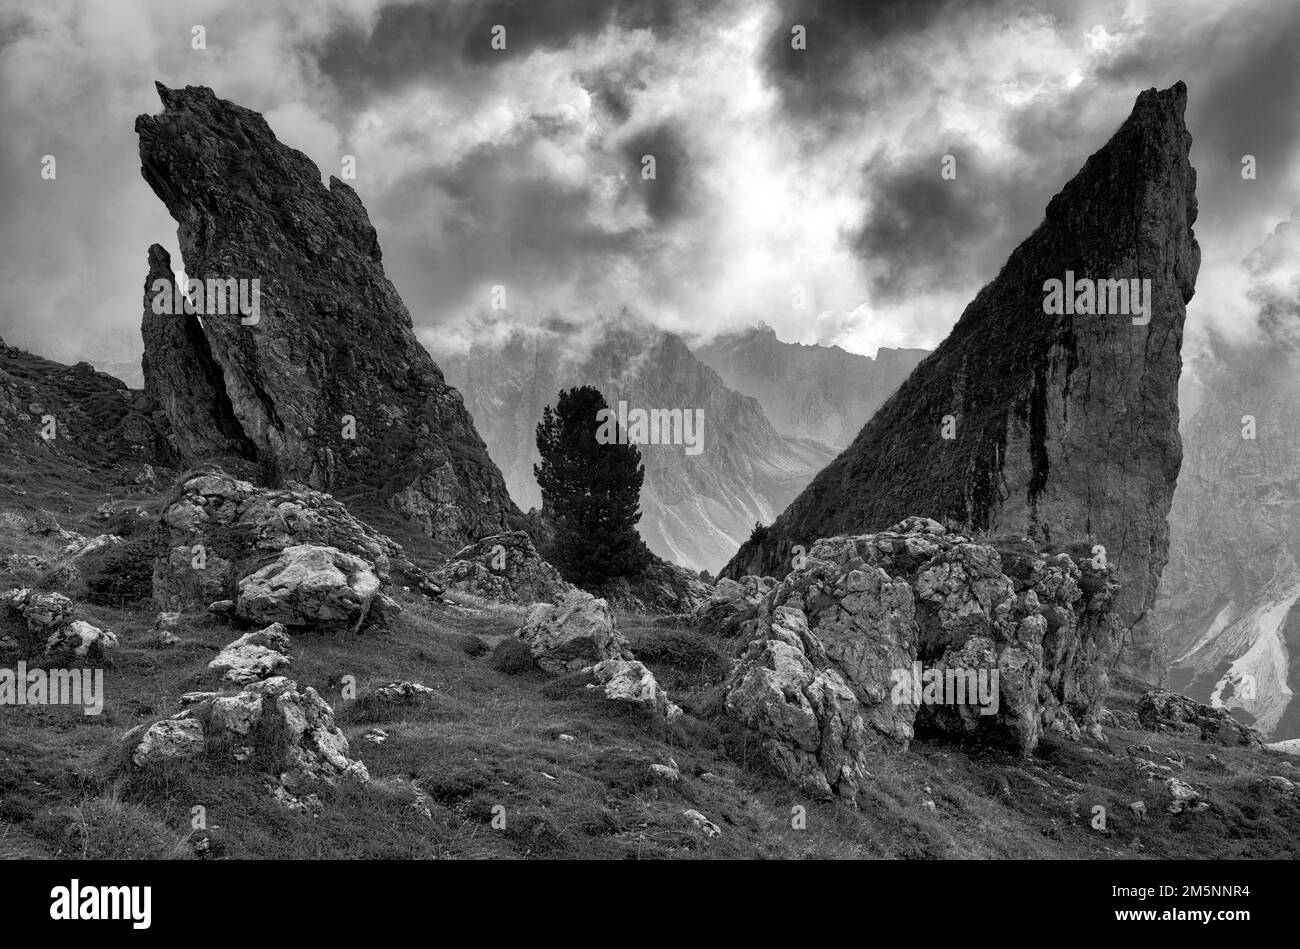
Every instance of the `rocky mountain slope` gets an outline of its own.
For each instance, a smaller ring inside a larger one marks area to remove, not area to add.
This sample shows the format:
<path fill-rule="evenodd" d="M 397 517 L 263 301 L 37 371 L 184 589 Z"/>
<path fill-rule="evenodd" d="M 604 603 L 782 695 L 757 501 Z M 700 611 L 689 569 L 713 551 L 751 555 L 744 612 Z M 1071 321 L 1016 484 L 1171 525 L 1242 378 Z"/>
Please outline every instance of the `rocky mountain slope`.
<path fill-rule="evenodd" d="M 448 546 L 510 528 L 520 517 L 463 404 L 414 335 L 410 315 L 384 273 L 377 235 L 355 190 L 336 178 L 322 186 L 320 171 L 307 156 L 280 143 L 262 116 L 196 86 L 174 91 L 158 84 L 164 112 L 136 119 L 143 176 L 176 219 L 185 272 L 193 280 L 239 281 L 243 300 L 257 303 L 256 311 L 186 314 L 155 303 L 173 280 L 170 261 L 160 247 L 151 248 L 143 325 L 146 390 L 159 401 L 171 423 L 176 451 L 189 462 L 220 452 L 248 456 L 279 477 L 297 479 L 319 488 L 366 489 Z"/>
<path fill-rule="evenodd" d="M 155 418 L 154 407 L 144 393 L 130 390 L 122 381 L 83 362 L 70 367 L 0 343 L 0 468 L 8 478 L 21 479 L 38 469 L 53 473 L 72 467 L 102 472 L 117 466 L 137 466 L 166 462 L 168 455 L 166 422 Z"/>
<path fill-rule="evenodd" d="M 929 352 L 925 350 L 880 348 L 874 358 L 852 353 L 835 346 L 806 345 L 781 341 L 771 327 L 763 323 L 747 331 L 722 336 L 693 349 L 699 359 L 714 369 L 731 389 L 757 398 L 774 428 L 783 435 L 813 439 L 838 448 L 847 446 L 864 425 Z"/>
<path fill-rule="evenodd" d="M 968 530 L 1014 532 L 1056 549 L 1077 541 L 1104 546 L 1123 583 L 1114 614 L 1129 635 L 1126 665 L 1146 675 L 1163 664 L 1150 615 L 1168 547 L 1167 516 L 1181 460 L 1177 399 L 1185 305 L 1192 295 L 1201 255 L 1191 227 L 1196 218 L 1195 173 L 1188 159 L 1191 138 L 1183 122 L 1187 89 L 1180 83 L 1165 91 L 1149 90 L 1139 96 L 1132 115 L 1047 206 L 1045 220 L 966 309 L 949 337 L 922 363 L 839 457 L 827 467 L 762 536 L 744 546 L 727 567 L 727 576 L 788 571 L 792 548 L 823 537 L 882 529 L 912 513 L 952 519 Z M 1147 315 L 1047 315 L 1047 280 L 1066 281 L 1079 278 L 1151 281 Z"/>
<path fill-rule="evenodd" d="M 1300 689 L 1300 516 L 1300 296 L 1296 262 L 1300 259 L 1300 238 L 1294 215 L 1246 262 L 1260 330 L 1253 340 L 1235 344 L 1219 339 L 1197 364 L 1199 407 L 1184 429 L 1184 463 L 1170 516 L 1171 536 L 1170 559 L 1161 588 L 1158 615 L 1172 651 L 1169 684 L 1204 702 L 1221 705 L 1276 740 L 1300 738 L 1300 710 L 1293 698 Z"/>
<path fill-rule="evenodd" d="M 545 405 L 554 403 L 560 389 L 583 384 L 597 385 L 613 408 L 622 400 L 631 407 L 703 411 L 703 439 L 697 453 L 689 453 L 684 445 L 641 445 L 646 474 L 642 495 L 641 536 L 655 554 L 691 569 L 717 571 L 757 523 L 770 521 L 834 455 L 831 449 L 814 441 L 781 435 L 770 424 L 757 400 L 730 390 L 713 370 L 699 361 L 680 338 L 654 330 L 629 318 L 610 327 L 595 344 L 582 341 L 578 329 L 554 323 L 538 332 L 516 332 L 503 345 L 479 343 L 466 354 L 439 356 L 450 381 L 465 394 L 466 404 L 504 474 L 513 498 L 525 509 L 541 505 L 532 466 L 538 459 L 534 433 Z"/>

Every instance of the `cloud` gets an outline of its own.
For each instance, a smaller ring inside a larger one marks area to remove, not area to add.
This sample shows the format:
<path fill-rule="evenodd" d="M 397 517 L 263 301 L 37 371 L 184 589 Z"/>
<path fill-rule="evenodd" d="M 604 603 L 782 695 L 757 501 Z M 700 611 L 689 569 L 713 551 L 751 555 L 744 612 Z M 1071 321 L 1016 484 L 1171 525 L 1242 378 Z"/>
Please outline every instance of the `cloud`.
<path fill-rule="evenodd" d="M 0 17 L 0 215 L 0 336 L 58 358 L 136 358 L 146 248 L 156 240 L 171 248 L 175 226 L 140 177 L 132 119 L 158 108 L 151 83 L 211 85 L 219 95 L 264 113 L 279 137 L 336 174 L 343 154 L 356 156 L 358 190 L 379 233 L 387 271 L 425 334 L 453 335 L 483 316 L 493 284 L 506 285 L 512 320 L 596 322 L 626 306 L 669 331 L 707 335 L 766 320 L 784 339 L 838 344 L 868 354 L 878 346 L 935 345 L 1016 244 L 1038 225 L 1047 202 L 1127 116 L 1140 89 L 1187 81 L 1204 263 L 1188 331 L 1193 344 L 1204 327 L 1255 319 L 1234 269 L 1298 201 L 1300 113 L 1295 113 L 1300 6 L 1214 0 L 991 0 L 692 2 L 609 3 L 581 0 L 229 2 L 121 0 L 113 5 L 52 1 Z M 39 180 L 40 157 L 53 153 L 60 163 L 57 182 Z M 1258 157 L 1260 179 L 1245 183 L 1238 170 L 1246 152 Z M 208 31 L 208 50 L 190 48 L 190 28 L 200 22 Z M 790 27 L 807 27 L 807 50 L 790 49 Z M 957 180 L 939 177 L 944 154 L 957 157 Z M 491 26 L 507 29 L 507 50 L 491 50 Z M 644 154 L 656 155 L 656 181 L 640 177 Z"/>

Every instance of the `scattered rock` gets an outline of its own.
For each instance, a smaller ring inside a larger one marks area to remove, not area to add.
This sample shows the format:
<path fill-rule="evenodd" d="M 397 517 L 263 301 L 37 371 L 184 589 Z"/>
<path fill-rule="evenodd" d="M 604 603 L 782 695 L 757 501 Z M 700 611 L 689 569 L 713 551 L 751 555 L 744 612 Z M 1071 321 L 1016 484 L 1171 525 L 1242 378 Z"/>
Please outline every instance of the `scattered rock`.
<path fill-rule="evenodd" d="M 1139 698 L 1136 709 L 1139 720 L 1146 729 L 1154 731 L 1168 731 L 1223 745 L 1263 748 L 1263 740 L 1255 730 L 1235 720 L 1228 711 L 1202 704 L 1177 693 L 1158 689 L 1146 692 Z"/>
<path fill-rule="evenodd" d="M 605 660 L 582 670 L 595 679 L 587 688 L 600 688 L 608 700 L 629 703 L 657 715 L 670 724 L 682 714 L 681 709 L 670 701 L 667 695 L 659 686 L 652 673 L 639 661 L 614 658 Z"/>
<path fill-rule="evenodd" d="M 607 603 L 582 591 L 575 591 L 566 595 L 559 604 L 538 603 L 530 610 L 526 624 L 514 634 L 528 646 L 537 664 L 545 671 L 557 674 L 578 670 L 607 659 L 631 659 L 632 654 L 626 639 L 616 630 L 613 616 Z"/>
<path fill-rule="evenodd" d="M 167 757 L 191 757 L 200 753 L 241 762 L 256 755 L 261 763 L 289 792 L 318 781 L 333 783 L 339 779 L 370 780 L 364 764 L 350 759 L 347 739 L 334 723 L 333 711 L 312 687 L 299 691 L 296 683 L 282 676 L 253 683 L 237 693 L 201 697 L 168 720 L 135 728 L 122 739 L 132 761 L 139 767 L 158 759 L 158 753 L 149 750 L 165 740 L 178 749 Z"/>
<path fill-rule="evenodd" d="M 0 608 L 25 619 L 28 629 L 37 634 L 46 634 L 68 623 L 74 611 L 74 605 L 68 597 L 55 592 L 40 592 L 27 589 L 14 589 L 0 595 Z"/>
<path fill-rule="evenodd" d="M 186 760 L 204 754 L 205 742 L 202 724 L 191 718 L 160 720 L 147 727 L 138 737 L 130 758 L 137 767 L 149 767 L 168 761 Z"/>
<path fill-rule="evenodd" d="M 713 839 L 721 836 L 721 829 L 697 810 L 691 809 L 683 812 L 683 816 L 698 830 L 705 834 L 707 838 Z"/>
<path fill-rule="evenodd" d="M 1167 808 L 1167 812 L 1172 815 L 1180 814 L 1185 812 L 1192 813 L 1208 808 L 1209 804 L 1201 798 L 1200 793 L 1190 785 L 1180 779 L 1171 777 L 1165 780 L 1165 785 L 1174 799 Z"/>
<path fill-rule="evenodd" d="M 274 623 L 261 630 L 245 634 L 224 647 L 208 666 L 211 671 L 222 673 L 225 680 L 242 685 L 279 675 L 290 665 L 292 660 L 287 654 L 291 648 L 291 643 L 283 625 L 279 623 Z"/>
<path fill-rule="evenodd" d="M 81 620 L 75 620 L 52 632 L 46 642 L 44 654 L 47 659 L 76 660 L 80 659 L 103 660 L 107 653 L 117 648 L 120 643 L 115 633 L 101 629 Z"/>
<path fill-rule="evenodd" d="M 1139 822 L 1145 821 L 1147 813 L 1147 808 L 1145 802 L 1139 800 L 1134 802 L 1130 803 L 1129 808 L 1135 816 Z"/>
<path fill-rule="evenodd" d="M 564 580 L 556 569 L 539 555 L 527 533 L 523 531 L 511 531 L 487 536 L 463 548 L 446 564 L 434 572 L 434 580 L 448 589 L 495 601 L 526 604 L 540 602 L 557 603 L 576 589 Z"/>
<path fill-rule="evenodd" d="M 676 783 L 680 781 L 681 776 L 679 770 L 673 766 L 653 763 L 648 767 L 652 776 L 666 781 L 670 783 Z"/>

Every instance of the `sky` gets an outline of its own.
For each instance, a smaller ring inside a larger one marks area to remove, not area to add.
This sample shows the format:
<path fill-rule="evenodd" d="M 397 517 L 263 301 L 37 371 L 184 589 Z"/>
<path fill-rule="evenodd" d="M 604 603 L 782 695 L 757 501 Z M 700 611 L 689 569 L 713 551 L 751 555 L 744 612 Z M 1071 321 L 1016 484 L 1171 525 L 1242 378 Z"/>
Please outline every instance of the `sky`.
<path fill-rule="evenodd" d="M 870 356 L 880 346 L 935 346 L 1011 251 L 1040 222 L 1047 202 L 1124 120 L 1140 90 L 1187 82 L 1203 263 L 1189 318 L 1189 346 L 1211 327 L 1228 337 L 1249 338 L 1255 327 L 1241 263 L 1300 202 L 1300 2 L 1210 0 L 820 0 L 599 2 L 595 0 L 267 1 L 0 0 L 0 338 L 64 362 L 138 363 L 147 247 L 157 241 L 180 260 L 175 224 L 140 176 L 134 117 L 162 110 L 153 85 L 209 85 L 221 96 L 263 113 L 281 140 L 307 153 L 328 177 L 354 155 L 357 188 L 378 231 L 387 270 L 431 350 L 452 350 L 483 330 L 494 286 L 506 287 L 506 318 L 522 325 L 555 316 L 593 325 L 624 308 L 668 330 L 702 337 L 766 322 L 785 340 L 838 345 Z M 1258 177 L 1244 181 L 1240 161 L 1253 154 Z M 945 155 L 955 158 L 956 179 L 940 176 Z M 505 27 L 505 50 L 492 48 L 495 26 Z M 41 176 L 46 155 L 56 158 L 54 180 Z M 645 155 L 655 158 L 655 179 L 642 177 Z M 792 48 L 796 27 L 803 27 L 807 48 Z M 193 48 L 198 25 L 207 48 Z"/>

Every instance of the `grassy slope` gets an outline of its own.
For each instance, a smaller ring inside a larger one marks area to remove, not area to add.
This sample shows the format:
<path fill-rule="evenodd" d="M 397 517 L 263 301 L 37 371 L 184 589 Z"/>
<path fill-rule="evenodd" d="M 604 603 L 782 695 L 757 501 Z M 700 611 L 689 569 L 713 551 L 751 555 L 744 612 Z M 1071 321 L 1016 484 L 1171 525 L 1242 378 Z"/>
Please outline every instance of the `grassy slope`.
<path fill-rule="evenodd" d="M 397 592 L 406 610 L 392 634 L 354 638 L 295 635 L 291 677 L 320 691 L 375 779 L 369 787 L 324 791 L 316 814 L 291 812 L 272 798 L 261 775 L 237 765 L 202 762 L 142 778 L 121 778 L 110 768 L 116 741 L 129 727 L 174 712 L 181 693 L 217 686 L 205 663 L 238 632 L 210 616 L 186 616 L 180 647 L 156 647 L 151 605 L 120 609 L 87 604 L 72 591 L 83 618 L 117 632 L 124 642 L 106 675 L 108 704 L 98 719 L 67 708 L 0 707 L 0 856 L 173 856 L 191 853 L 194 836 L 208 836 L 213 856 L 310 858 L 557 857 L 630 858 L 705 857 L 1300 857 L 1300 798 L 1261 789 L 1253 777 L 1279 773 L 1300 781 L 1300 770 L 1281 755 L 1218 747 L 1139 731 L 1111 730 L 1104 750 L 1048 738 L 1030 762 L 969 745 L 918 743 L 910 753 L 879 756 L 870 791 L 857 808 L 814 802 L 761 767 L 754 747 L 717 717 L 720 682 L 732 644 L 622 616 L 622 627 L 673 698 L 692 715 L 688 727 L 676 734 L 593 696 L 576 680 L 495 671 L 490 648 L 518 627 L 522 611 L 481 604 L 439 605 Z M 1168 792 L 1143 778 L 1125 747 L 1151 744 L 1153 759 L 1205 792 L 1214 807 L 1198 814 L 1167 815 Z M 0 509 L 93 510 L 104 495 L 64 477 L 29 483 L 28 495 L 0 495 Z M 363 698 L 376 685 L 399 679 L 416 680 L 437 690 L 436 700 L 379 710 Z M 0 565 L 9 553 L 52 554 L 60 542 L 16 533 L 0 521 Z M 709 840 L 681 815 L 687 808 L 699 810 L 723 830 Z M 652 776 L 648 766 L 672 758 L 682 770 L 676 785 Z M 103 524 L 91 515 L 64 519 L 65 526 L 93 535 Z M 362 701 L 343 700 L 338 681 L 355 675 Z M 190 832 L 192 807 L 206 808 L 207 834 Z M 1088 826 L 1096 803 L 1109 811 L 1105 834 Z M 31 581 L 0 568 L 0 590 Z M 1126 805 L 1144 799 L 1149 817 L 1140 824 Z M 794 806 L 807 807 L 807 829 L 791 826 Z M 494 806 L 506 808 L 505 830 L 490 827 Z M 375 726 L 390 736 L 379 746 L 361 738 Z M 1136 691 L 1116 694 L 1112 708 L 1131 706 Z M 0 649 L 0 666 L 12 667 L 20 656 Z M 141 494 L 127 501 L 156 504 L 156 496 Z"/>

